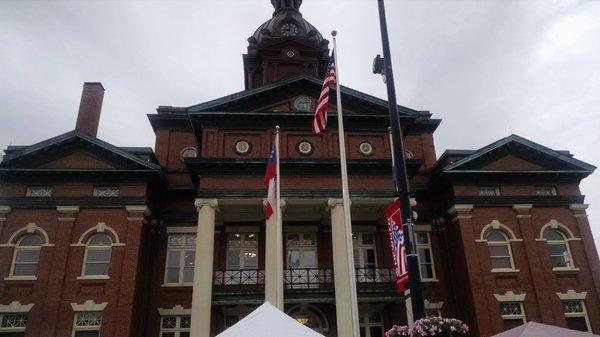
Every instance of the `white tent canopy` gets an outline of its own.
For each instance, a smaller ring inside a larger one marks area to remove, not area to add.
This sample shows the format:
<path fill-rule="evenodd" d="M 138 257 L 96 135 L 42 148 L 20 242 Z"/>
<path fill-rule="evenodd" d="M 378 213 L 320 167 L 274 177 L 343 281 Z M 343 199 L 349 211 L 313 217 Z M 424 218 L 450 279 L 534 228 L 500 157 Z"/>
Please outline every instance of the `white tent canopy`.
<path fill-rule="evenodd" d="M 263 337 L 267 336 L 272 337 L 323 337 L 322 335 L 307 327 L 301 324 L 291 317 L 282 312 L 268 302 L 266 302 L 237 323 L 221 333 L 216 337 Z"/>
<path fill-rule="evenodd" d="M 528 322 L 523 325 L 493 336 L 494 337 L 586 337 L 599 336 L 594 334 L 548 325 L 542 324 L 535 322 Z"/>

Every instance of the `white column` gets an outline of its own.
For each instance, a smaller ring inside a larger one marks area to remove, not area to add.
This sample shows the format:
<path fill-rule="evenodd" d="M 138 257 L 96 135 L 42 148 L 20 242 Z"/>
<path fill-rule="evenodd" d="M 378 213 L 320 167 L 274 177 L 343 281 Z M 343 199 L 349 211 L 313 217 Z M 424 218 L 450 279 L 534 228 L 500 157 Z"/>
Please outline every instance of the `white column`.
<path fill-rule="evenodd" d="M 193 289 L 191 315 L 191 327 L 190 332 L 192 337 L 210 337 L 211 319 L 212 291 L 214 240 L 215 215 L 218 204 L 217 199 L 196 199 L 195 203 L 198 213 L 197 238 L 196 242 L 194 280 Z"/>
<path fill-rule="evenodd" d="M 283 234 L 281 217 L 278 221 L 277 216 L 273 215 L 266 222 L 265 259 L 265 301 L 267 301 L 279 309 L 283 311 L 284 307 L 283 269 Z M 285 200 L 280 200 L 280 210 L 279 214 L 283 214 L 283 210 L 285 206 Z M 267 204 L 265 199 L 264 204 Z"/>
<path fill-rule="evenodd" d="M 328 203 L 331 213 L 332 243 L 334 270 L 335 295 L 338 337 L 347 337 L 354 336 L 354 327 L 358 325 L 358 308 L 356 290 L 356 283 L 354 269 L 354 261 L 348 257 L 353 257 L 353 250 L 351 236 L 347 236 L 344 216 L 343 199 L 329 199 Z"/>

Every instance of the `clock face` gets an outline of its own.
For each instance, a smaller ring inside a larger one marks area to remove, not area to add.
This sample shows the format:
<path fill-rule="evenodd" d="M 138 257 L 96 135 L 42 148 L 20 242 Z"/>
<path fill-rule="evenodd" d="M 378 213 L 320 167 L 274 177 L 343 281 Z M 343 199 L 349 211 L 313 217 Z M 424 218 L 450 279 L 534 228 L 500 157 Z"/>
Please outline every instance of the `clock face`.
<path fill-rule="evenodd" d="M 298 28 L 296 25 L 289 23 L 287 23 L 281 26 L 281 34 L 284 36 L 296 36 L 296 35 L 298 32 Z"/>

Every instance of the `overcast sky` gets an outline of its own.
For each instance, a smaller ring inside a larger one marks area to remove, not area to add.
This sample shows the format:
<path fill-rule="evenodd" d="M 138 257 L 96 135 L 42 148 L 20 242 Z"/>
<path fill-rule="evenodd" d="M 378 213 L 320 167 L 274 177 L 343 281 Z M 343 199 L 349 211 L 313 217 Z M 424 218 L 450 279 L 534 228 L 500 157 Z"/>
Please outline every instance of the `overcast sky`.
<path fill-rule="evenodd" d="M 83 81 L 101 81 L 106 90 L 98 138 L 120 146 L 154 146 L 154 136 L 146 117 L 160 105 L 188 106 L 243 90 L 242 54 L 247 46 L 246 40 L 260 24 L 272 16 L 272 7 L 269 0 L 209 1 L 77 1 L 0 2 L 0 146 L 30 144 L 73 129 Z M 568 149 L 579 159 L 597 166 L 600 162 L 600 1 L 401 1 L 387 0 L 388 20 L 399 103 L 412 108 L 432 111 L 434 118 L 444 119 L 435 136 L 438 157 L 445 149 L 476 149 L 513 133 L 555 149 Z M 385 99 L 385 87 L 380 78 L 371 74 L 372 58 L 381 51 L 376 1 L 305 0 L 301 8 L 304 17 L 329 38 L 331 29 L 338 29 L 339 69 L 342 84 Z M 600 239 L 600 171 L 583 181 L 581 188 L 591 206 L 588 211 L 595 236 Z"/>

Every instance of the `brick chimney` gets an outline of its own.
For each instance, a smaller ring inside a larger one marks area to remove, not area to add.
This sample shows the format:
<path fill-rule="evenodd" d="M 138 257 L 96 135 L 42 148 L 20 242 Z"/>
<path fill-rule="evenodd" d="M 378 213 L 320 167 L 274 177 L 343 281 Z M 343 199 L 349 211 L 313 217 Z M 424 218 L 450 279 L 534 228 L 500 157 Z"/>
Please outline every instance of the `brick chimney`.
<path fill-rule="evenodd" d="M 96 138 L 98 129 L 104 92 L 104 88 L 100 82 L 85 82 L 83 88 L 76 125 L 76 129 L 85 133 Z"/>

